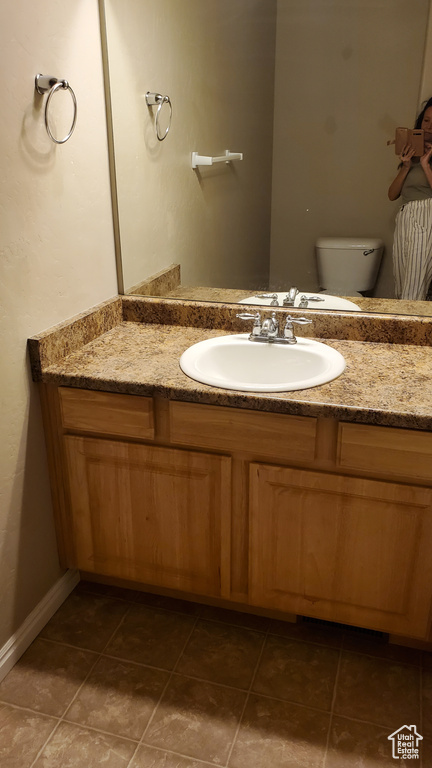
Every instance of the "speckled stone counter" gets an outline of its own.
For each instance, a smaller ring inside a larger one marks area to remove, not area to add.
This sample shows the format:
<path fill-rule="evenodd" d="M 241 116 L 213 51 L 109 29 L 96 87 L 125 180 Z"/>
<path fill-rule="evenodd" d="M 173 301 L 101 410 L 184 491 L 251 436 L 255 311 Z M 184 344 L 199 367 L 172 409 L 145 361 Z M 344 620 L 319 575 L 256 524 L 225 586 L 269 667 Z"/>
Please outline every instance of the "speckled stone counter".
<path fill-rule="evenodd" d="M 200 340 L 225 333 L 248 330 L 235 318 L 236 308 L 223 306 L 130 297 L 118 297 L 30 339 L 29 346 L 34 380 L 47 383 L 137 395 L 155 395 L 179 400 L 308 416 L 332 417 L 347 421 L 420 429 L 432 429 L 432 320 L 409 318 L 403 332 L 401 318 L 363 317 L 361 326 L 357 315 L 316 314 L 313 328 L 308 326 L 308 336 L 321 339 L 342 353 L 346 361 L 346 370 L 338 379 L 318 387 L 295 392 L 255 394 L 215 388 L 198 383 L 186 376 L 179 367 L 179 358 L 184 350 Z M 388 343 L 392 332 L 398 336 L 409 343 Z M 354 318 L 352 327 L 348 320 Z"/>
<path fill-rule="evenodd" d="M 357 304 L 362 311 L 370 313 L 417 315 L 432 317 L 432 301 L 412 301 L 374 297 L 352 296 L 342 296 Z M 230 289 L 202 287 L 190 287 L 180 285 L 164 293 L 153 294 L 148 289 L 147 294 L 189 300 L 224 302 L 238 302 L 256 293 L 273 293 L 268 289 L 252 290 Z M 130 293 L 145 295 L 144 290 L 131 290 Z M 313 305 L 309 305 L 309 309 L 314 310 Z"/>

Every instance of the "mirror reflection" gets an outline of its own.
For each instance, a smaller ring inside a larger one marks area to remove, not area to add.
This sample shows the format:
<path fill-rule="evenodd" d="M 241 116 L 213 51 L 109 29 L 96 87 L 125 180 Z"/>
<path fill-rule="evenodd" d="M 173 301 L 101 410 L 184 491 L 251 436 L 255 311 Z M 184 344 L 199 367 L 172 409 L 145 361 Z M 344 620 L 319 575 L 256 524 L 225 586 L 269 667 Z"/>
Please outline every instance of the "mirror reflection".
<path fill-rule="evenodd" d="M 117 204 L 115 213 L 120 292 L 260 304 L 412 314 L 432 314 L 432 302 L 396 298 L 392 255 L 395 221 L 402 199 L 389 200 L 387 191 L 397 173 L 400 160 L 390 142 L 399 126 L 413 127 L 422 104 L 432 93 L 432 36 L 429 29 L 429 0 L 328 0 L 101 0 L 107 74 L 111 101 L 113 178 Z"/>

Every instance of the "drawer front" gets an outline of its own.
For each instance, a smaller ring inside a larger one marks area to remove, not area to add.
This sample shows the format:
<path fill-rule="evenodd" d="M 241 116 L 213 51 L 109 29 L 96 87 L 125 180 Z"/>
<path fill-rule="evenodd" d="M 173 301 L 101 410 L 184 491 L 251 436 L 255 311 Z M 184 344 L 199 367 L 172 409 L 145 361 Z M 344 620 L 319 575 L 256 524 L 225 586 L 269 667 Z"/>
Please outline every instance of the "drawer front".
<path fill-rule="evenodd" d="M 170 440 L 176 444 L 208 448 L 230 452 L 240 452 L 263 456 L 276 457 L 281 460 L 312 461 L 315 456 L 316 418 L 299 417 L 240 409 L 170 401 Z"/>
<path fill-rule="evenodd" d="M 103 434 L 135 438 L 154 439 L 154 431 L 153 404 L 152 398 L 62 387 L 59 391 L 62 424 L 64 429 Z"/>
<path fill-rule="evenodd" d="M 341 468 L 365 470 L 389 475 L 426 481 L 432 483 L 432 434 L 419 431 L 362 425 L 341 423 L 339 427 L 338 464 Z"/>

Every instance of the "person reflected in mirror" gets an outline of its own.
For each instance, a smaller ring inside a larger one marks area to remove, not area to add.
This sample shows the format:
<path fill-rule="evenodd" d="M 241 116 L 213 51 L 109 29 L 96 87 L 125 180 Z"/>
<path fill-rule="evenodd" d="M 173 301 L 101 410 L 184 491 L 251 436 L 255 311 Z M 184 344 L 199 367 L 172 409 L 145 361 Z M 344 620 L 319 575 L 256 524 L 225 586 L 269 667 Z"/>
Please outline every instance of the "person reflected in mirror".
<path fill-rule="evenodd" d="M 416 120 L 415 127 L 425 130 L 424 153 L 421 157 L 414 156 L 415 151 L 412 145 L 406 144 L 401 152 L 397 175 L 389 187 L 388 196 L 391 201 L 401 198 L 402 205 L 396 216 L 393 249 L 393 268 L 396 298 L 407 300 L 426 300 L 432 276 L 432 97 L 426 103 Z"/>

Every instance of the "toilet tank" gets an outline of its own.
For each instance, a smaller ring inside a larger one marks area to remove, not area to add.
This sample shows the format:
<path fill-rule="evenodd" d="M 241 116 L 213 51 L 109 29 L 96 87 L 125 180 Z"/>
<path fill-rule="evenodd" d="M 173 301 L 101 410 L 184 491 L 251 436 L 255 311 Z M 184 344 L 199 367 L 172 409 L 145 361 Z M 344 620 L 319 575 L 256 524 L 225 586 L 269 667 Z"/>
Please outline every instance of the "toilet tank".
<path fill-rule="evenodd" d="M 352 293 L 370 290 L 374 287 L 380 264 L 384 245 L 382 240 L 378 238 L 336 238 L 322 237 L 316 241 L 316 253 L 320 288 L 348 295 Z"/>

